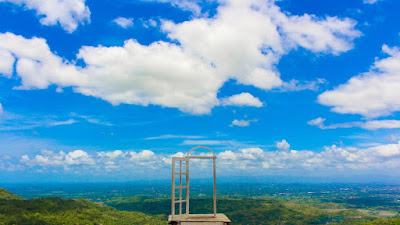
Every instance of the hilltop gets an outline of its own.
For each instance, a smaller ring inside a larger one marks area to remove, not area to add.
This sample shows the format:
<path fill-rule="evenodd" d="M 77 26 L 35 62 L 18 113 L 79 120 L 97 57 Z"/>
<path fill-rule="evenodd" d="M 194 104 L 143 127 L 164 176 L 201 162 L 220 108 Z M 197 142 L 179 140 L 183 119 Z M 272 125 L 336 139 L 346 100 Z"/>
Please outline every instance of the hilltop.
<path fill-rule="evenodd" d="M 16 200 L 21 200 L 24 199 L 12 193 L 5 189 L 1 188 L 0 189 L 0 199 L 9 200 L 13 199 Z"/>
<path fill-rule="evenodd" d="M 26 225 L 33 225 L 37 224 L 44 225 L 56 225 L 61 224 L 65 225 L 86 224 L 97 225 L 104 224 L 119 224 L 123 225 L 127 224 L 156 225 L 166 224 L 166 219 L 164 216 L 154 215 L 149 215 L 139 212 L 134 212 L 120 211 L 110 207 L 100 206 L 84 199 L 79 199 L 75 200 L 69 199 L 65 199 L 58 197 L 53 197 L 30 199 L 24 199 L 4 189 L 0 189 L 0 224 L 5 225 L 11 224 Z"/>

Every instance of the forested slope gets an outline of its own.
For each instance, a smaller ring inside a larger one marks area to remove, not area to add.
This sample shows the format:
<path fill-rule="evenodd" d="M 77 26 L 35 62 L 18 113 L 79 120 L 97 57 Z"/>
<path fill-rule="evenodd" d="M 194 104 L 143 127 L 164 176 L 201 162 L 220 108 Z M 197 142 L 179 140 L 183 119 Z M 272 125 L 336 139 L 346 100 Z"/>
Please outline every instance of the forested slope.
<path fill-rule="evenodd" d="M 83 199 L 73 200 L 56 197 L 29 199 L 23 199 L 12 194 L 4 189 L 0 189 L 0 224 L 35 225 L 55 225 L 62 224 L 66 225 L 85 224 L 91 225 L 100 224 L 106 225 L 107 224 L 130 224 L 151 225 L 166 224 L 166 217 L 158 215 L 149 215 L 139 212 L 134 212 L 120 211 L 110 207 L 100 206 Z"/>

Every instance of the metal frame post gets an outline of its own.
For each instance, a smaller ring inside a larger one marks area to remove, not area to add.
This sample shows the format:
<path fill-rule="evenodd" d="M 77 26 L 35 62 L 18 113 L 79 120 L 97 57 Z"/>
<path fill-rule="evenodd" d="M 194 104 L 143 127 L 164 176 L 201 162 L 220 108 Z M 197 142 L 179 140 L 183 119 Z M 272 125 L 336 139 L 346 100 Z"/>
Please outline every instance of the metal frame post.
<path fill-rule="evenodd" d="M 172 187 L 171 193 L 172 191 L 171 198 L 171 213 L 172 219 L 174 219 L 175 211 L 175 158 L 173 158 L 172 161 L 172 185 L 171 189 Z"/>
<path fill-rule="evenodd" d="M 186 215 L 189 215 L 190 214 L 189 211 L 190 210 L 189 205 L 190 199 L 189 201 L 190 197 L 189 192 L 190 192 L 189 179 L 189 160 L 187 160 L 186 163 L 186 188 L 187 186 L 186 191 Z"/>
<path fill-rule="evenodd" d="M 216 194 L 216 158 L 213 158 L 213 203 L 214 213 L 214 217 L 216 217 L 217 211 Z"/>

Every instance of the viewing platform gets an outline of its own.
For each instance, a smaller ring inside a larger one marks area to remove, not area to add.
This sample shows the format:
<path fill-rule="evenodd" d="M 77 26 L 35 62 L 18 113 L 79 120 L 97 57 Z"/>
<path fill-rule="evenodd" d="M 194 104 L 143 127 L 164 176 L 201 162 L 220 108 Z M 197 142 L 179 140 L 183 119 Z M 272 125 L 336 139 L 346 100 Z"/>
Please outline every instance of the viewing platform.
<path fill-rule="evenodd" d="M 190 150 L 185 157 L 172 157 L 172 169 L 171 214 L 168 218 L 169 224 L 176 225 L 231 225 L 231 220 L 227 216 L 221 213 L 217 213 L 216 177 L 216 154 L 209 147 L 198 146 Z M 190 196 L 189 191 L 190 193 L 189 171 L 190 159 L 211 159 L 213 162 L 213 214 L 190 214 Z M 190 155 L 195 149 L 205 149 L 211 152 L 212 155 Z M 178 180 L 178 184 L 176 184 L 176 176 L 179 175 Z M 182 193 L 184 189 L 186 193 Z M 178 206 L 178 210 L 176 210 L 176 206 Z M 186 180 L 185 184 L 182 183 Z M 178 194 L 178 197 L 175 195 Z"/>
<path fill-rule="evenodd" d="M 230 225 L 231 221 L 225 214 L 219 213 L 214 217 L 214 214 L 198 214 L 182 215 L 175 215 L 173 220 L 171 219 L 171 215 L 169 216 L 168 221 L 170 224 L 175 225 Z"/>

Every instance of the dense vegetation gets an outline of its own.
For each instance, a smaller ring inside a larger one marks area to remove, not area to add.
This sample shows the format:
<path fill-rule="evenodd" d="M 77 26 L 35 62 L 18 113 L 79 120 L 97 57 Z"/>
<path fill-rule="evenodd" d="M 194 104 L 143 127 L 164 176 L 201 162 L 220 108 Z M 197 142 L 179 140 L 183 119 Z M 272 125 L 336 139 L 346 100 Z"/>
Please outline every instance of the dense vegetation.
<path fill-rule="evenodd" d="M 276 198 L 222 198 L 218 200 L 218 211 L 226 214 L 234 223 L 239 225 L 256 224 L 323 224 L 331 223 L 350 224 L 360 224 L 364 222 L 368 222 L 376 218 L 355 209 L 350 209 L 330 210 L 329 207 L 333 206 L 337 207 L 337 205 L 332 203 L 326 205 L 327 210 L 314 207 L 309 203 L 301 203 L 297 201 L 286 201 Z M 163 214 L 167 215 L 170 211 L 170 203 L 169 199 L 157 199 L 139 196 L 128 198 L 118 198 L 106 202 L 107 205 L 114 207 L 120 210 L 139 211 L 155 215 L 159 214 Z M 208 213 L 212 212 L 212 200 L 206 198 L 202 199 L 191 199 L 190 212 L 195 214 L 200 213 Z"/>
<path fill-rule="evenodd" d="M 23 199 L 18 197 L 3 189 L 0 189 L 0 224 L 35 225 L 53 225 L 62 224 L 66 225 L 85 224 L 105 224 L 142 224 L 154 225 L 161 224 L 166 224 L 166 217 L 154 215 L 152 216 L 137 212 L 133 212 L 119 211 L 113 208 L 109 207 L 100 206 L 83 199 L 74 200 L 68 199 L 64 199 L 57 197 L 40 198 L 32 199 Z"/>
<path fill-rule="evenodd" d="M 389 224 L 400 224 L 400 218 L 395 218 L 398 214 L 399 205 L 398 190 L 391 187 L 387 188 L 371 189 L 367 192 L 353 188 L 338 188 L 330 189 L 326 187 L 310 191 L 300 187 L 293 186 L 289 188 L 279 188 L 276 195 L 272 191 L 269 195 L 253 193 L 248 195 L 238 195 L 240 188 L 236 188 L 236 194 L 231 197 L 223 197 L 218 199 L 218 211 L 224 213 L 232 220 L 234 225 L 269 224 L 362 224 L 368 225 Z M 81 187 L 80 192 L 69 192 L 52 190 L 52 195 L 60 195 L 64 197 L 42 197 L 30 199 L 24 199 L 6 190 L 0 188 L 0 224 L 16 224 L 20 225 L 51 224 L 139 224 L 166 225 L 167 216 L 170 212 L 170 200 L 166 197 L 159 195 L 158 189 L 146 189 L 146 193 L 153 191 L 157 196 L 146 197 L 137 193 L 128 193 L 115 189 L 98 191 L 98 189 L 86 189 Z M 191 213 L 212 213 L 212 200 L 206 197 L 200 198 L 194 189 L 194 196 L 191 200 Z M 98 203 L 96 204 L 81 198 L 85 197 Z M 64 199 L 73 197 L 77 200 Z M 200 194 L 203 190 L 197 190 Z"/>
<path fill-rule="evenodd" d="M 0 188 L 0 199 L 7 200 L 13 200 L 11 199 L 18 200 L 22 200 L 22 198 L 12 193 L 7 190 Z"/>

